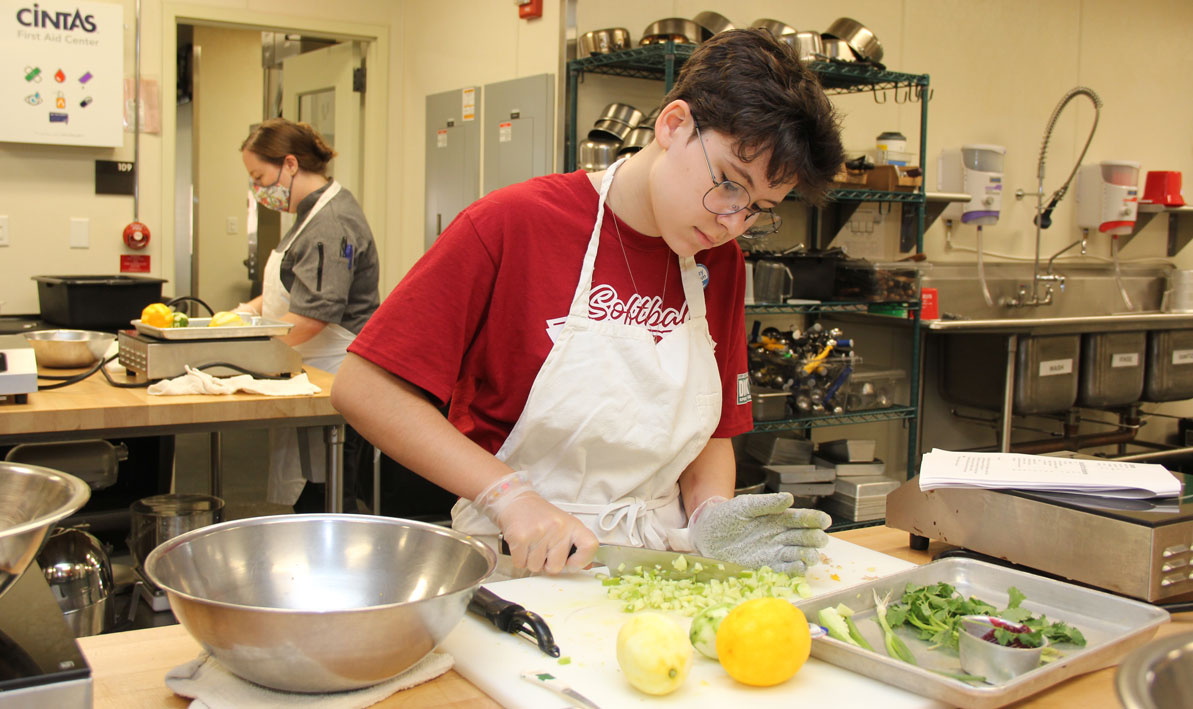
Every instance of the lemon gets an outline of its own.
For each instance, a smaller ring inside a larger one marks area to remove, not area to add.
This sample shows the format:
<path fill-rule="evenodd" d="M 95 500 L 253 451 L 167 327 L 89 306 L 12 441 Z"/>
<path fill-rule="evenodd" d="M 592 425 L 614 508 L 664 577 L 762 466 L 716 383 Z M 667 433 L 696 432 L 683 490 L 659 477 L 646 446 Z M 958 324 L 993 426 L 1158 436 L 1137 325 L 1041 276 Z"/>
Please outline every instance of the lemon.
<path fill-rule="evenodd" d="M 691 664 L 693 651 L 686 634 L 678 624 L 665 616 L 657 613 L 642 613 L 633 617 L 622 626 L 617 636 L 617 661 L 630 684 L 642 692 L 653 695 L 666 695 L 678 689 L 684 682 Z"/>
<path fill-rule="evenodd" d="M 208 325 L 212 327 L 231 326 L 244 326 L 245 322 L 237 313 L 226 311 L 221 311 L 214 314 Z"/>
<path fill-rule="evenodd" d="M 716 638 L 716 648 L 720 663 L 730 676 L 742 683 L 755 686 L 771 686 L 787 681 L 799 670 L 809 657 L 811 646 L 810 630 L 804 614 L 788 601 L 776 598 L 759 598 L 744 602 L 731 611 L 720 624 Z"/>
<path fill-rule="evenodd" d="M 166 328 L 170 328 L 173 323 L 173 312 L 171 308 L 163 303 L 153 303 L 143 309 L 140 319 L 142 323 L 153 327 Z"/>

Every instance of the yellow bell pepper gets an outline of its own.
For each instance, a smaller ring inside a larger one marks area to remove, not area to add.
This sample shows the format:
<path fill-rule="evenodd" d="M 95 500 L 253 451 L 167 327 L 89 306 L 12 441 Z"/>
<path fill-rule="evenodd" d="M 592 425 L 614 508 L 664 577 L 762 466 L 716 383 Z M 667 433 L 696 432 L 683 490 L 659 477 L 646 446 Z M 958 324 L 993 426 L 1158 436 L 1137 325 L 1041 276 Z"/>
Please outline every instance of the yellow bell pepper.
<path fill-rule="evenodd" d="M 143 309 L 140 319 L 142 323 L 150 326 L 162 328 L 170 328 L 173 324 L 173 312 L 171 308 L 163 303 L 153 303 Z"/>

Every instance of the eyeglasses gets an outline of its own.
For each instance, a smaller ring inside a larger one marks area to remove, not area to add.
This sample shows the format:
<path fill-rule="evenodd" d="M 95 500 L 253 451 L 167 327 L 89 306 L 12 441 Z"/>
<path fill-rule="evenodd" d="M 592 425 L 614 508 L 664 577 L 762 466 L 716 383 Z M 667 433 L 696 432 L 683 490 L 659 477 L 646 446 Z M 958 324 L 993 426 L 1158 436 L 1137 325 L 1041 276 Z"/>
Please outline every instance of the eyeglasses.
<path fill-rule="evenodd" d="M 740 183 L 727 179 L 718 182 L 702 139 L 698 125 L 693 116 L 693 121 L 701 147 L 714 185 L 703 196 L 703 205 L 709 212 L 719 215 L 731 215 L 746 210 L 747 228 L 741 236 L 747 238 L 758 238 L 778 232 L 782 220 L 769 208 L 758 208 L 751 205 L 751 200 L 748 190 Z"/>

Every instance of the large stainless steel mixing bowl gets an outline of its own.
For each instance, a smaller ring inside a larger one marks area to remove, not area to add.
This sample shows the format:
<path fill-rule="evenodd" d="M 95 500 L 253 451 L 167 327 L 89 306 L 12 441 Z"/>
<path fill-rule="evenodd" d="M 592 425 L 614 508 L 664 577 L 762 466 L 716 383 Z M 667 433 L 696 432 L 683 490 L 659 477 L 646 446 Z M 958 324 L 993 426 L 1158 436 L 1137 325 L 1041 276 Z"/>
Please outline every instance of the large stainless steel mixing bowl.
<path fill-rule="evenodd" d="M 111 344 L 116 338 L 116 334 L 85 330 L 58 329 L 26 333 L 25 337 L 33 349 L 37 363 L 40 367 L 57 368 L 75 368 L 89 366 L 103 357 Z"/>
<path fill-rule="evenodd" d="M 1129 653 L 1119 666 L 1115 676 L 1115 683 L 1118 696 L 1125 709 L 1173 709 L 1193 706 L 1193 632 L 1186 632 L 1157 639 Z"/>
<path fill-rule="evenodd" d="M 251 518 L 200 528 L 165 542 L 150 553 L 143 567 L 151 581 L 166 591 L 175 615 L 193 637 L 229 671 L 256 683 L 279 690 L 310 693 L 348 690 L 368 686 L 396 676 L 433 650 L 460 621 L 476 588 L 495 569 L 496 555 L 481 541 L 450 529 L 404 519 L 331 514 L 310 514 Z"/>
<path fill-rule="evenodd" d="M 90 490 L 86 483 L 76 477 L 47 468 L 11 462 L 0 462 L 0 596 L 20 577 L 38 554 L 51 528 L 59 521 L 83 506 L 89 498 Z"/>

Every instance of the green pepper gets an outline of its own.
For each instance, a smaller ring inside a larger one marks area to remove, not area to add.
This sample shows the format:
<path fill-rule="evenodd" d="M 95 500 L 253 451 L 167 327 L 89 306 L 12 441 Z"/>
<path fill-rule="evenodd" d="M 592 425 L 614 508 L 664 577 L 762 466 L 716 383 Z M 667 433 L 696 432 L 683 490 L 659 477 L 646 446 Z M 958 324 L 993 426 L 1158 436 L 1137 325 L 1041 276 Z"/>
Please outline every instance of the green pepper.
<path fill-rule="evenodd" d="M 185 313 L 179 312 L 174 312 L 172 315 L 172 322 L 171 326 L 175 328 L 184 328 L 189 326 L 189 318 Z"/>

